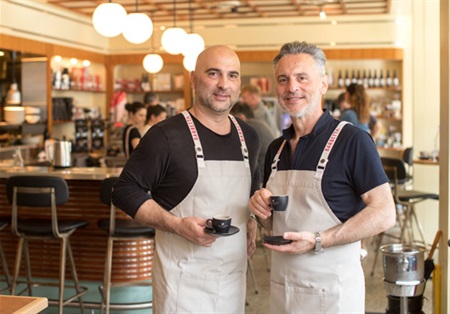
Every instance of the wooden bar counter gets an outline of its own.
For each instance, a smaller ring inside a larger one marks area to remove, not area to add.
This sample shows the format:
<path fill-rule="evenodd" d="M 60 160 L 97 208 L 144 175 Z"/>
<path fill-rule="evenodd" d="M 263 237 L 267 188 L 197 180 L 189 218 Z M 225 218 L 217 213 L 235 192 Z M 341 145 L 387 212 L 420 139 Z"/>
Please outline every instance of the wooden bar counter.
<path fill-rule="evenodd" d="M 6 181 L 8 177 L 15 175 L 47 175 L 63 177 L 67 181 L 69 188 L 69 201 L 59 208 L 58 219 L 81 218 L 89 221 L 89 225 L 76 231 L 71 237 L 71 242 L 78 274 L 80 280 L 93 281 L 103 281 L 104 260 L 106 255 L 107 235 L 97 227 L 97 220 L 101 218 L 109 218 L 110 207 L 100 202 L 100 183 L 105 178 L 119 175 L 122 168 L 76 168 L 54 169 L 50 167 L 9 167 L 0 169 L 0 216 L 11 215 L 11 208 L 6 195 Z M 138 240 L 125 242 L 115 245 L 112 277 L 113 281 L 150 279 L 152 266 L 154 247 L 154 240 Z M 32 277 L 51 278 L 58 278 L 59 243 L 54 242 L 30 241 L 30 250 L 32 265 Z M 8 266 L 12 275 L 16 250 L 17 238 L 9 231 L 12 229 L 5 229 L 0 234 L 0 238 L 7 257 Z M 129 218 L 121 211 L 117 217 L 124 218 Z M 66 278 L 72 278 L 69 270 Z M 23 269 L 21 275 L 26 274 Z"/>

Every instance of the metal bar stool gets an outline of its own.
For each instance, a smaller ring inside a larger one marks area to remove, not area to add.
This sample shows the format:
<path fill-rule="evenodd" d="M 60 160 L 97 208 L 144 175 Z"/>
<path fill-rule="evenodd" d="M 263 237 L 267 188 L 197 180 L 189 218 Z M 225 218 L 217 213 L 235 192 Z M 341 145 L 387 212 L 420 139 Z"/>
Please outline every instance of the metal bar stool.
<path fill-rule="evenodd" d="M 6 286 L 6 287 L 0 290 L 0 292 L 9 291 L 10 291 L 11 287 L 11 280 L 6 259 L 1 241 L 0 242 L 0 261 L 2 265 L 2 270 L 4 275 Z M 7 227 L 10 223 L 12 218 L 8 217 L 0 217 L 0 231 Z"/>
<path fill-rule="evenodd" d="M 100 289 L 102 296 L 102 313 L 104 308 L 108 314 L 111 309 L 135 309 L 152 308 L 152 301 L 139 303 L 129 303 L 111 304 L 111 288 L 115 286 L 152 286 L 151 280 L 132 280 L 117 282 L 112 282 L 112 270 L 114 242 L 122 241 L 151 240 L 150 250 L 154 251 L 154 243 L 155 229 L 137 222 L 131 219 L 120 219 L 116 218 L 116 209 L 111 200 L 111 195 L 114 184 L 118 178 L 116 177 L 111 177 L 103 180 L 100 186 L 100 196 L 101 202 L 110 207 L 110 211 L 109 218 L 98 220 L 98 227 L 108 234 L 107 245 L 107 249 L 105 263 L 104 282 Z"/>
<path fill-rule="evenodd" d="M 19 237 L 16 256 L 14 274 L 11 288 L 11 292 L 14 296 L 17 283 L 24 283 L 28 286 L 18 294 L 22 294 L 26 289 L 31 296 L 33 286 L 59 286 L 58 313 L 63 313 L 63 306 L 77 299 L 82 313 L 84 313 L 84 308 L 81 296 L 87 292 L 87 288 L 79 285 L 77 274 L 69 238 L 77 229 L 88 225 L 88 221 L 79 219 L 58 219 L 58 213 L 57 206 L 62 205 L 68 201 L 69 195 L 68 186 L 64 178 L 48 176 L 12 176 L 6 182 L 8 202 L 12 203 L 12 232 Z M 27 242 L 31 239 L 44 240 L 54 240 L 60 242 L 59 271 L 59 279 L 57 283 L 52 282 L 34 281 L 31 275 L 30 256 Z M 18 281 L 22 252 L 25 254 L 27 277 L 24 281 Z M 74 285 L 70 286 L 65 284 L 66 256 L 71 264 L 71 269 Z M 76 293 L 64 300 L 64 287 L 75 288 Z"/>

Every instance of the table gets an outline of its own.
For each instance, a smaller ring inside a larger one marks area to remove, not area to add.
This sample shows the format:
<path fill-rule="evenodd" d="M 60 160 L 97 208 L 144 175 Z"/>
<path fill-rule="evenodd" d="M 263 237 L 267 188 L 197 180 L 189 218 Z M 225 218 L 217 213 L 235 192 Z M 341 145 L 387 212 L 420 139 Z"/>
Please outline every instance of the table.
<path fill-rule="evenodd" d="M 415 159 L 414 158 L 413 163 L 417 164 L 428 165 L 439 165 L 439 161 L 438 160 L 426 159 Z"/>
<path fill-rule="evenodd" d="M 48 302 L 47 298 L 41 297 L 16 296 L 0 295 L 0 313 L 5 314 L 33 314 L 38 313 L 48 307 Z"/>

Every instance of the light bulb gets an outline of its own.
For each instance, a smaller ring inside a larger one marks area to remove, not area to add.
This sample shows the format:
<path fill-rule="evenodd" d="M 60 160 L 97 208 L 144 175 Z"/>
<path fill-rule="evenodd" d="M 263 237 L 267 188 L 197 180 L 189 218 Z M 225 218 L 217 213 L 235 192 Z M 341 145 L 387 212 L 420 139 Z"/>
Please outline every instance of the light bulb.
<path fill-rule="evenodd" d="M 195 69 L 198 53 L 195 53 L 191 54 L 186 54 L 183 60 L 183 65 L 185 69 L 189 72 L 194 71 Z"/>
<path fill-rule="evenodd" d="M 139 44 L 143 43 L 148 40 L 151 36 L 153 32 L 153 24 L 150 18 L 144 13 L 131 13 L 126 16 L 124 23 L 123 30 L 122 33 L 126 40 L 134 44 Z"/>
<path fill-rule="evenodd" d="M 192 53 L 193 54 L 198 54 L 205 49 L 205 45 L 203 38 L 198 34 L 196 33 L 191 33 L 186 35 L 186 37 L 184 45 L 183 45 L 181 53 L 185 56 Z"/>
<path fill-rule="evenodd" d="M 118 3 L 101 3 L 94 11 L 92 19 L 93 25 L 96 31 L 101 35 L 107 37 L 114 37 L 119 35 L 122 31 L 123 24 L 127 14 L 126 10 Z"/>
<path fill-rule="evenodd" d="M 163 65 L 163 60 L 161 56 L 157 54 L 151 53 L 153 54 L 148 54 L 144 57 L 143 62 L 143 66 L 146 71 L 150 73 L 156 73 L 160 71 L 162 69 Z"/>
<path fill-rule="evenodd" d="M 175 55 L 180 54 L 184 46 L 185 39 L 187 34 L 186 33 L 184 29 L 176 27 L 172 27 L 165 30 L 161 38 L 161 43 L 163 48 L 167 53 Z"/>

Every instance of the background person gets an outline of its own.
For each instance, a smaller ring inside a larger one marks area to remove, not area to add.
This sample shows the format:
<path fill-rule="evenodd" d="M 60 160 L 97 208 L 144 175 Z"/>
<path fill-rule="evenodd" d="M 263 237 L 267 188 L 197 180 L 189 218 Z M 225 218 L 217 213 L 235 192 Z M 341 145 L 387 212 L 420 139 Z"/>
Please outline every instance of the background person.
<path fill-rule="evenodd" d="M 229 111 L 239 97 L 240 85 L 240 62 L 236 52 L 225 46 L 213 46 L 204 50 L 198 57 L 195 69 L 191 74 L 191 85 L 195 92 L 194 104 L 189 110 L 160 122 L 149 129 L 126 164 L 114 188 L 113 197 L 114 204 L 136 220 L 156 228 L 156 252 L 153 267 L 153 307 L 155 313 L 216 313 L 220 312 L 245 313 L 247 257 L 252 255 L 255 249 L 256 224 L 250 217 L 248 202 L 251 195 L 259 186 L 259 173 L 257 163 L 259 137 L 252 127 L 229 116 Z M 204 231 L 206 219 L 218 214 L 232 215 L 232 224 L 241 230 L 229 237 L 216 237 Z"/>
<path fill-rule="evenodd" d="M 258 86 L 254 85 L 247 85 L 241 88 L 241 96 L 242 102 L 248 104 L 252 110 L 256 119 L 264 121 L 271 129 L 275 133 L 277 137 L 280 133 L 275 117 L 270 111 L 263 103 L 261 94 L 261 90 Z"/>
<path fill-rule="evenodd" d="M 141 136 L 144 136 L 147 131 L 154 125 L 159 122 L 166 119 L 167 117 L 167 110 L 163 107 L 158 104 L 153 106 L 148 106 L 147 109 L 146 121 L 144 125 L 139 129 Z"/>
<path fill-rule="evenodd" d="M 143 99 L 144 104 L 148 107 L 148 106 L 152 106 L 156 105 L 160 103 L 159 95 L 152 91 L 145 93 Z"/>
<path fill-rule="evenodd" d="M 260 147 L 258 159 L 258 162 L 260 170 L 260 175 L 262 179 L 264 172 L 264 165 L 265 155 L 270 143 L 277 137 L 275 133 L 272 130 L 264 121 L 256 119 L 252 110 L 246 103 L 238 102 L 231 108 L 230 114 L 231 114 L 249 124 L 256 129 L 258 133 L 260 141 Z"/>
<path fill-rule="evenodd" d="M 338 106 L 341 112 L 340 121 L 347 121 L 369 132 L 374 140 L 376 139 L 381 129 L 381 124 L 374 115 L 370 114 L 370 101 L 363 85 L 355 84 L 353 83 L 347 86 L 347 91 L 339 95 L 337 100 Z M 367 119 L 367 114 L 369 118 Z"/>
<path fill-rule="evenodd" d="M 264 245 L 272 250 L 271 283 L 271 313 L 313 312 L 318 313 L 364 313 L 365 300 L 364 277 L 360 259 L 360 240 L 378 234 L 393 226 L 395 222 L 395 207 L 389 184 L 373 141 L 368 133 L 352 125 L 334 119 L 328 110 L 322 110 L 322 97 L 328 89 L 328 79 L 325 74 L 326 58 L 321 49 L 305 42 L 293 42 L 283 45 L 273 61 L 275 72 L 276 90 L 280 106 L 290 115 L 293 124 L 283 132 L 283 136 L 275 140 L 269 147 L 265 165 L 264 187 L 253 194 L 250 204 L 251 211 L 266 228 L 272 229 L 274 234 L 293 241 L 285 245 Z M 270 195 L 289 195 L 289 203 L 285 212 L 271 212 L 269 199 Z"/>
<path fill-rule="evenodd" d="M 128 114 L 128 122 L 123 132 L 123 148 L 125 155 L 126 159 L 128 159 L 133 151 L 137 146 L 141 138 L 139 130 L 144 125 L 146 117 L 146 107 L 143 103 L 139 102 L 133 102 L 132 104 L 128 103 L 124 106 Z"/>

